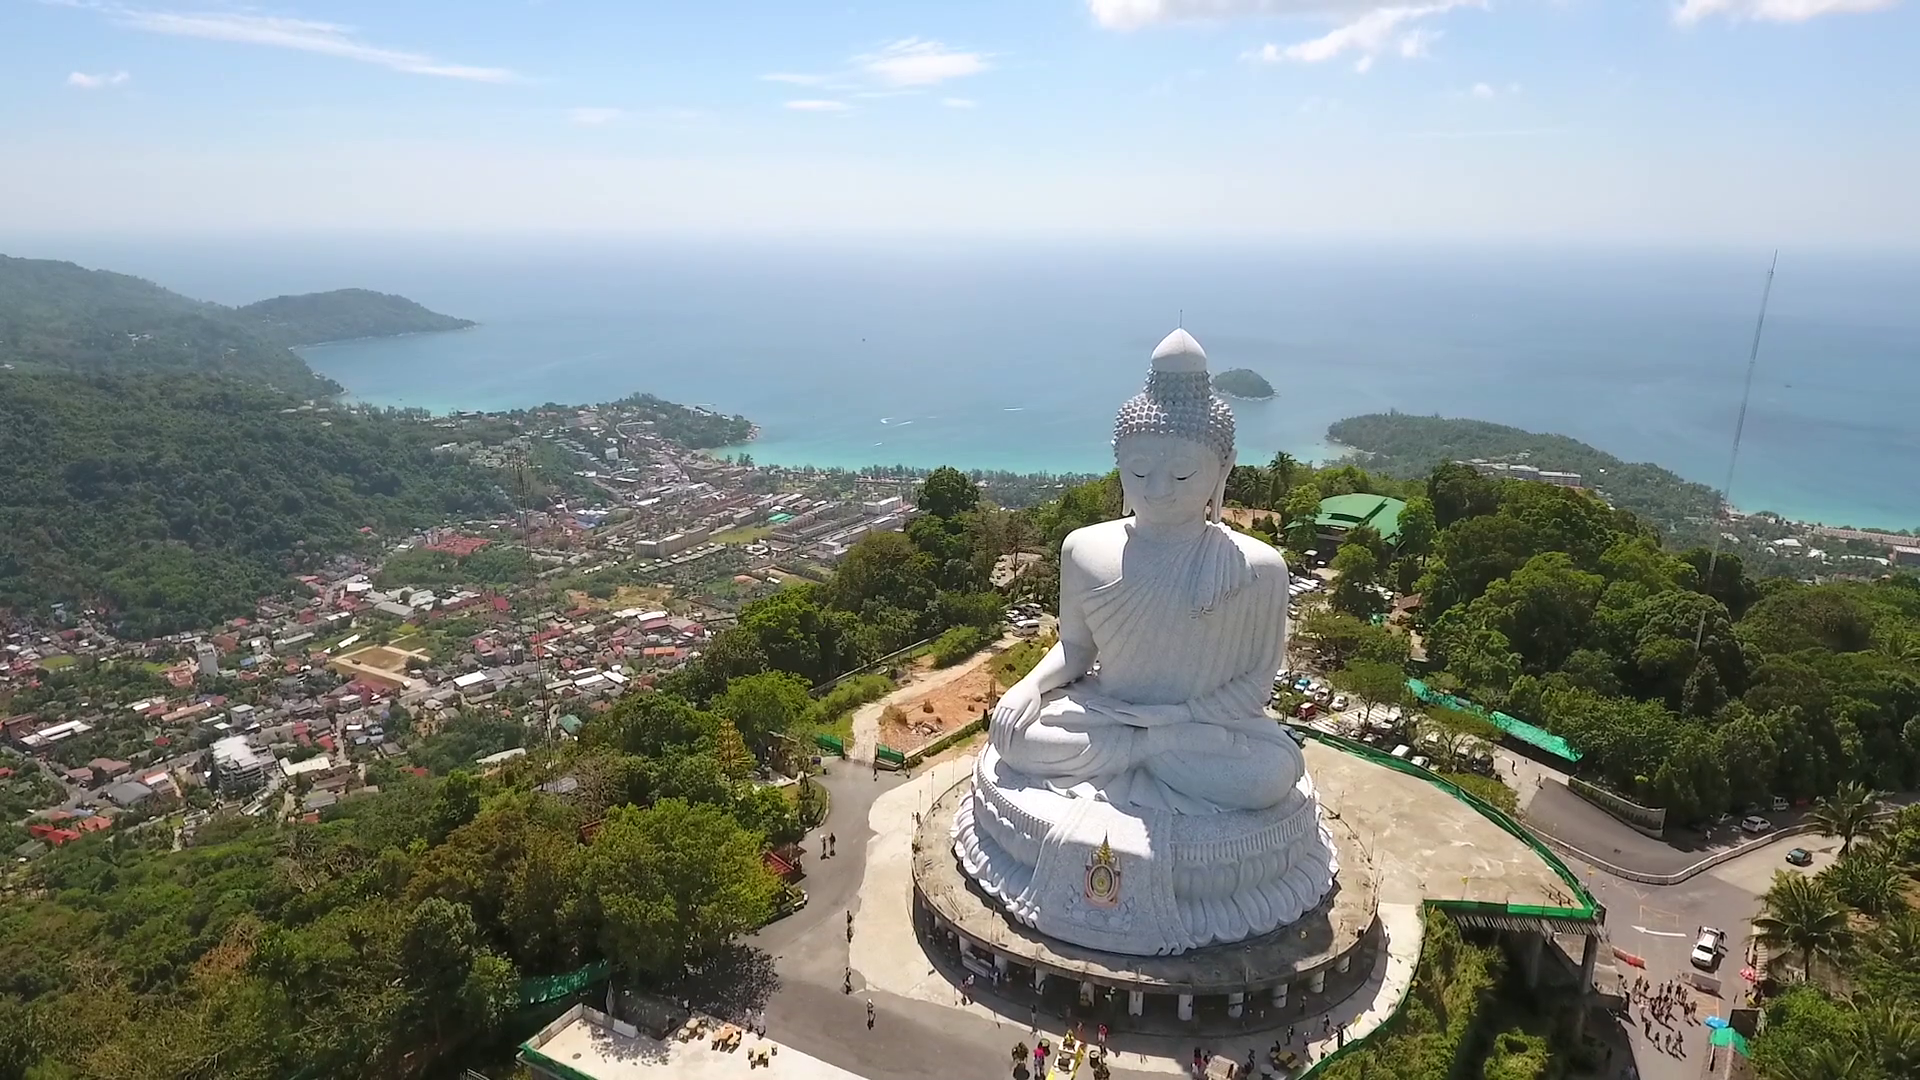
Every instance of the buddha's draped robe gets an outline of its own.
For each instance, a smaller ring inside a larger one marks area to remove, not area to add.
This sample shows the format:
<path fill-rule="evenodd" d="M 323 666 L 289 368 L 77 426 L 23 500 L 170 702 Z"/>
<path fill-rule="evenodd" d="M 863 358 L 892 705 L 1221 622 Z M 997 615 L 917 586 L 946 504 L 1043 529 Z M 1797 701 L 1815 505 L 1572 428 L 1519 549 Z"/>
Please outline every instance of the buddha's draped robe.
<path fill-rule="evenodd" d="M 1120 577 L 1063 597 L 1063 609 L 1076 603 L 1097 651 L 1098 670 L 1045 695 L 1038 720 L 1013 740 L 1005 757 L 1007 765 L 1064 793 L 1187 814 L 1264 809 L 1278 804 L 1299 781 L 1305 766 L 1297 743 L 1264 711 L 1284 649 L 1288 596 L 1286 565 L 1265 545 L 1213 524 L 1191 542 L 1153 544 L 1125 532 Z M 1119 711 L 1118 704 L 1186 707 L 1193 719 L 1135 717 Z"/>

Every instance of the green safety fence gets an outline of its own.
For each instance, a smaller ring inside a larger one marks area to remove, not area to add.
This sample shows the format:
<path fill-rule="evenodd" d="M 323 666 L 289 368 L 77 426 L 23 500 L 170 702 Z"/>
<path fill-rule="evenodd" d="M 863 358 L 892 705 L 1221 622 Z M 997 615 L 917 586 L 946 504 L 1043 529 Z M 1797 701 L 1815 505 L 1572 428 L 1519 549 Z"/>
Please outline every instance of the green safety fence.
<path fill-rule="evenodd" d="M 1562 737 L 1502 712 L 1488 710 L 1463 698 L 1435 690 L 1419 679 L 1409 679 L 1406 686 L 1423 703 L 1440 705 L 1485 719 L 1507 735 L 1572 763 L 1577 763 L 1584 755 Z"/>
<path fill-rule="evenodd" d="M 846 753 L 844 742 L 841 738 L 828 734 L 817 734 L 814 738 L 817 748 L 836 755 L 844 757 Z"/>
<path fill-rule="evenodd" d="M 900 751 L 880 744 L 876 749 L 876 760 L 898 765 L 904 765 L 906 761 L 906 755 Z"/>
<path fill-rule="evenodd" d="M 609 976 L 611 969 L 610 963 L 603 960 L 564 974 L 523 978 L 518 985 L 518 1002 L 523 1006 L 543 1003 L 573 994 Z"/>

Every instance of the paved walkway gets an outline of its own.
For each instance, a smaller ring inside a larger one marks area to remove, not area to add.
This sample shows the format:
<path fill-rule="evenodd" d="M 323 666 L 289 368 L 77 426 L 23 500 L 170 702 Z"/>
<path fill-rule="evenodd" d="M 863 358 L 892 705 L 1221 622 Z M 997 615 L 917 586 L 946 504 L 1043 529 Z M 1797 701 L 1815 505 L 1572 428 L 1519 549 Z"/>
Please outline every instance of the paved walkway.
<path fill-rule="evenodd" d="M 967 661 L 949 668 L 933 670 L 911 676 L 908 682 L 885 696 L 856 710 L 852 718 L 852 742 L 847 754 L 849 760 L 865 763 L 874 762 L 882 713 L 890 706 L 903 706 L 916 701 L 927 694 L 970 673 L 1024 639 L 1012 634 L 1007 634 Z"/>

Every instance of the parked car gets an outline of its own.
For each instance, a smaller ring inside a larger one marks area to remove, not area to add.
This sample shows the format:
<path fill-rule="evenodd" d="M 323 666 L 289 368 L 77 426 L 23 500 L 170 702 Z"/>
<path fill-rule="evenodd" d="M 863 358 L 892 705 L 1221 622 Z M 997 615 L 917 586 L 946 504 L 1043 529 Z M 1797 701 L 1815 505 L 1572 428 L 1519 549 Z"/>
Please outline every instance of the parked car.
<path fill-rule="evenodd" d="M 1350 703 L 1346 694 L 1337 694 L 1332 698 L 1331 707 L 1335 710 L 1344 710 L 1348 708 Z"/>
<path fill-rule="evenodd" d="M 1740 824 L 1741 830 L 1751 835 L 1760 835 L 1772 830 L 1773 826 L 1771 821 L 1758 815 L 1749 815 L 1742 820 Z"/>
<path fill-rule="evenodd" d="M 1783 812 L 1789 810 L 1789 804 L 1788 800 L 1782 797 L 1774 796 L 1771 801 L 1771 809 L 1775 812 Z"/>
<path fill-rule="evenodd" d="M 1296 711 L 1296 716 L 1301 719 L 1311 719 L 1318 711 L 1318 706 L 1314 703 L 1310 701 L 1301 703 Z"/>
<path fill-rule="evenodd" d="M 1787 852 L 1785 858 L 1792 865 L 1805 867 L 1812 863 L 1812 855 L 1807 849 L 1795 847 Z"/>
<path fill-rule="evenodd" d="M 1708 970 L 1716 966 L 1720 958 L 1726 951 L 1726 932 L 1718 928 L 1707 926 L 1700 926 L 1696 942 L 1690 954 L 1690 960 L 1694 966 Z"/>
<path fill-rule="evenodd" d="M 1410 759 L 1413 765 L 1423 769 L 1427 769 L 1431 768 L 1431 760 L 1425 756 L 1415 756 Z"/>
<path fill-rule="evenodd" d="M 1407 759 L 1411 753 L 1411 747 L 1406 744 L 1399 744 L 1392 752 L 1392 757 L 1403 759 Z"/>

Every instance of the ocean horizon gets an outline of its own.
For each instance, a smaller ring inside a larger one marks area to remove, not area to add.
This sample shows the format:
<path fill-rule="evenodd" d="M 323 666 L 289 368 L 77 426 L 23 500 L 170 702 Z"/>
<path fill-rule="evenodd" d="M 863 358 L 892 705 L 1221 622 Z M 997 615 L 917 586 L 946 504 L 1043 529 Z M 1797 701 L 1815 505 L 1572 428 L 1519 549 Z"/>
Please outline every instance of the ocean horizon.
<path fill-rule="evenodd" d="M 1325 433 L 1338 418 L 1386 410 L 1473 418 L 1574 437 L 1629 461 L 1649 461 L 1716 488 L 1725 482 L 1767 253 L 1301 246 L 1194 250 L 1165 245 L 867 248 L 848 245 L 426 241 L 389 239 L 305 244 L 232 243 L 175 248 L 109 242 L 18 252 L 139 274 L 194 297 L 236 304 L 284 293 L 353 286 L 397 293 L 481 325 L 465 331 L 326 344 L 299 351 L 361 402 L 445 411 L 607 401 L 639 391 L 749 417 L 762 436 L 741 448 L 758 462 L 855 468 L 890 464 L 1061 473 L 1107 471 L 1113 411 L 1143 382 L 1152 345 L 1181 323 L 1206 347 L 1213 371 L 1251 367 L 1277 387 L 1269 401 L 1233 400 L 1241 460 L 1260 463 L 1282 450 L 1312 461 L 1339 456 Z M 1920 527 L 1920 436 L 1911 420 L 1920 382 L 1920 257 L 1785 253 L 1774 286 L 1730 501 L 1741 509 L 1866 528 Z"/>

